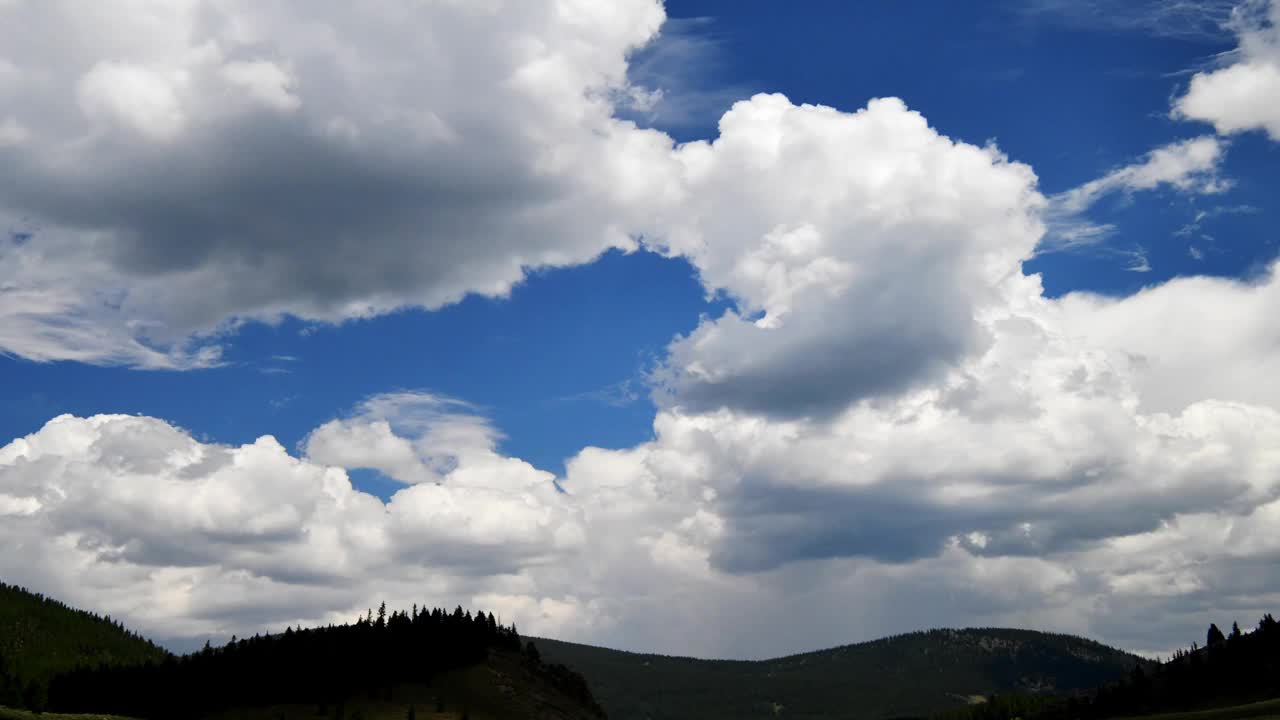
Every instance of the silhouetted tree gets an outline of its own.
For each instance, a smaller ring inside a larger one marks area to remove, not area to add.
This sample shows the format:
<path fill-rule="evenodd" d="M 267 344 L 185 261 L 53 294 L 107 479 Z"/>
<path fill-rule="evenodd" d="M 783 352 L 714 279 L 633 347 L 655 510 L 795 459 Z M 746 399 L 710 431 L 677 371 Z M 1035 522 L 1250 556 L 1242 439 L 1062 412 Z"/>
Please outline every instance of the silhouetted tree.
<path fill-rule="evenodd" d="M 352 624 L 312 628 L 289 628 L 284 634 L 249 637 L 216 649 L 210 645 L 191 655 L 143 665 L 84 668 L 58 677 L 50 691 L 53 708 L 64 712 L 104 712 L 143 718 L 166 718 L 215 712 L 233 707 L 289 703 L 318 703 L 318 713 L 326 714 L 345 697 L 364 695 L 389 698 L 398 683 L 426 681 L 440 673 L 483 661 L 492 648 L 518 653 L 523 645 L 514 628 L 489 623 L 489 613 L 422 609 L 414 616 L 404 610 L 388 613 L 384 602 L 374 618 L 372 611 Z M 317 698 L 317 687 L 327 695 Z"/>
<path fill-rule="evenodd" d="M 1225 636 L 1216 624 L 1211 624 L 1207 632 L 1206 645 L 1207 647 L 1212 648 L 1222 645 L 1226 640 Z"/>

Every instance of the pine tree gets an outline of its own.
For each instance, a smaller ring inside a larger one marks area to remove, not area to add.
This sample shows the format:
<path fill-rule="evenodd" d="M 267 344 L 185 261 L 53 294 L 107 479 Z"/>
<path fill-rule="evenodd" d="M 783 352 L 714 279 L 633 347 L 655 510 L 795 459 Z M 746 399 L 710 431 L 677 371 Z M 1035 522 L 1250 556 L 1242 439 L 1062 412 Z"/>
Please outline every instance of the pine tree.
<path fill-rule="evenodd" d="M 1208 630 L 1206 646 L 1210 648 L 1214 648 L 1223 644 L 1226 639 L 1222 631 L 1218 628 L 1216 624 L 1211 624 Z"/>

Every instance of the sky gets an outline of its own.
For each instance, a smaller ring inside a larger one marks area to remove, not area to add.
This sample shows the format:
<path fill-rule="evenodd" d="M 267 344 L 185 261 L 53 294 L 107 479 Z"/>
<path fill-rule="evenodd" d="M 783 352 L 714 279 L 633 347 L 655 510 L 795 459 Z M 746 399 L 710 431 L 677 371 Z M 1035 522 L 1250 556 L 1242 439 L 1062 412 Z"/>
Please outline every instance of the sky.
<path fill-rule="evenodd" d="M 1075 633 L 1150 655 L 1190 644 L 1210 622 L 1251 624 L 1280 605 L 1280 279 L 1276 274 L 1280 186 L 1280 1 L 1132 0 L 845 3 L 529 0 L 260 3 L 241 0 L 0 1 L 0 422 L 0 578 L 115 617 L 177 649 L 292 625 L 348 621 L 377 603 L 483 607 L 530 633 L 632 650 L 753 659 L 938 626 L 1017 626 Z"/>

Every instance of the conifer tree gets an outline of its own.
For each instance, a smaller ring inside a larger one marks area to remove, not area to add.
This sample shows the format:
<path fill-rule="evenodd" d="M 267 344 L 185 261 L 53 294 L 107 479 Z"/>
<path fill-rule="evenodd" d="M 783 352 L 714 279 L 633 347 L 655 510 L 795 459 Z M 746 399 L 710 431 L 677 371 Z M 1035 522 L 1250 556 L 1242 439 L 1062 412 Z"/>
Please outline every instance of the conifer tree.
<path fill-rule="evenodd" d="M 1226 639 L 1222 631 L 1218 628 L 1216 624 L 1211 624 L 1208 629 L 1206 646 L 1210 648 L 1218 647 L 1224 643 Z"/>

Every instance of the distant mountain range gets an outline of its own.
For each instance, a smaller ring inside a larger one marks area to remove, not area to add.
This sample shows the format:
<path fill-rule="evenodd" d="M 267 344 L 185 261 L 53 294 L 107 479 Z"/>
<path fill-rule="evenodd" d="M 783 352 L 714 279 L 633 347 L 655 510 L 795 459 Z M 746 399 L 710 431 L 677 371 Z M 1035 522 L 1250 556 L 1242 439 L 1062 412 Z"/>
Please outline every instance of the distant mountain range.
<path fill-rule="evenodd" d="M 873 641 L 763 661 L 707 660 L 625 652 L 547 639 L 535 640 L 544 657 L 582 673 L 612 720 L 697 720 L 769 718 L 808 718 L 873 720 L 898 717 L 923 717 L 1003 692 L 1063 693 L 1087 689 L 1115 679 L 1151 661 L 1084 638 L 1025 630 L 999 629 L 943 630 L 900 635 Z"/>

